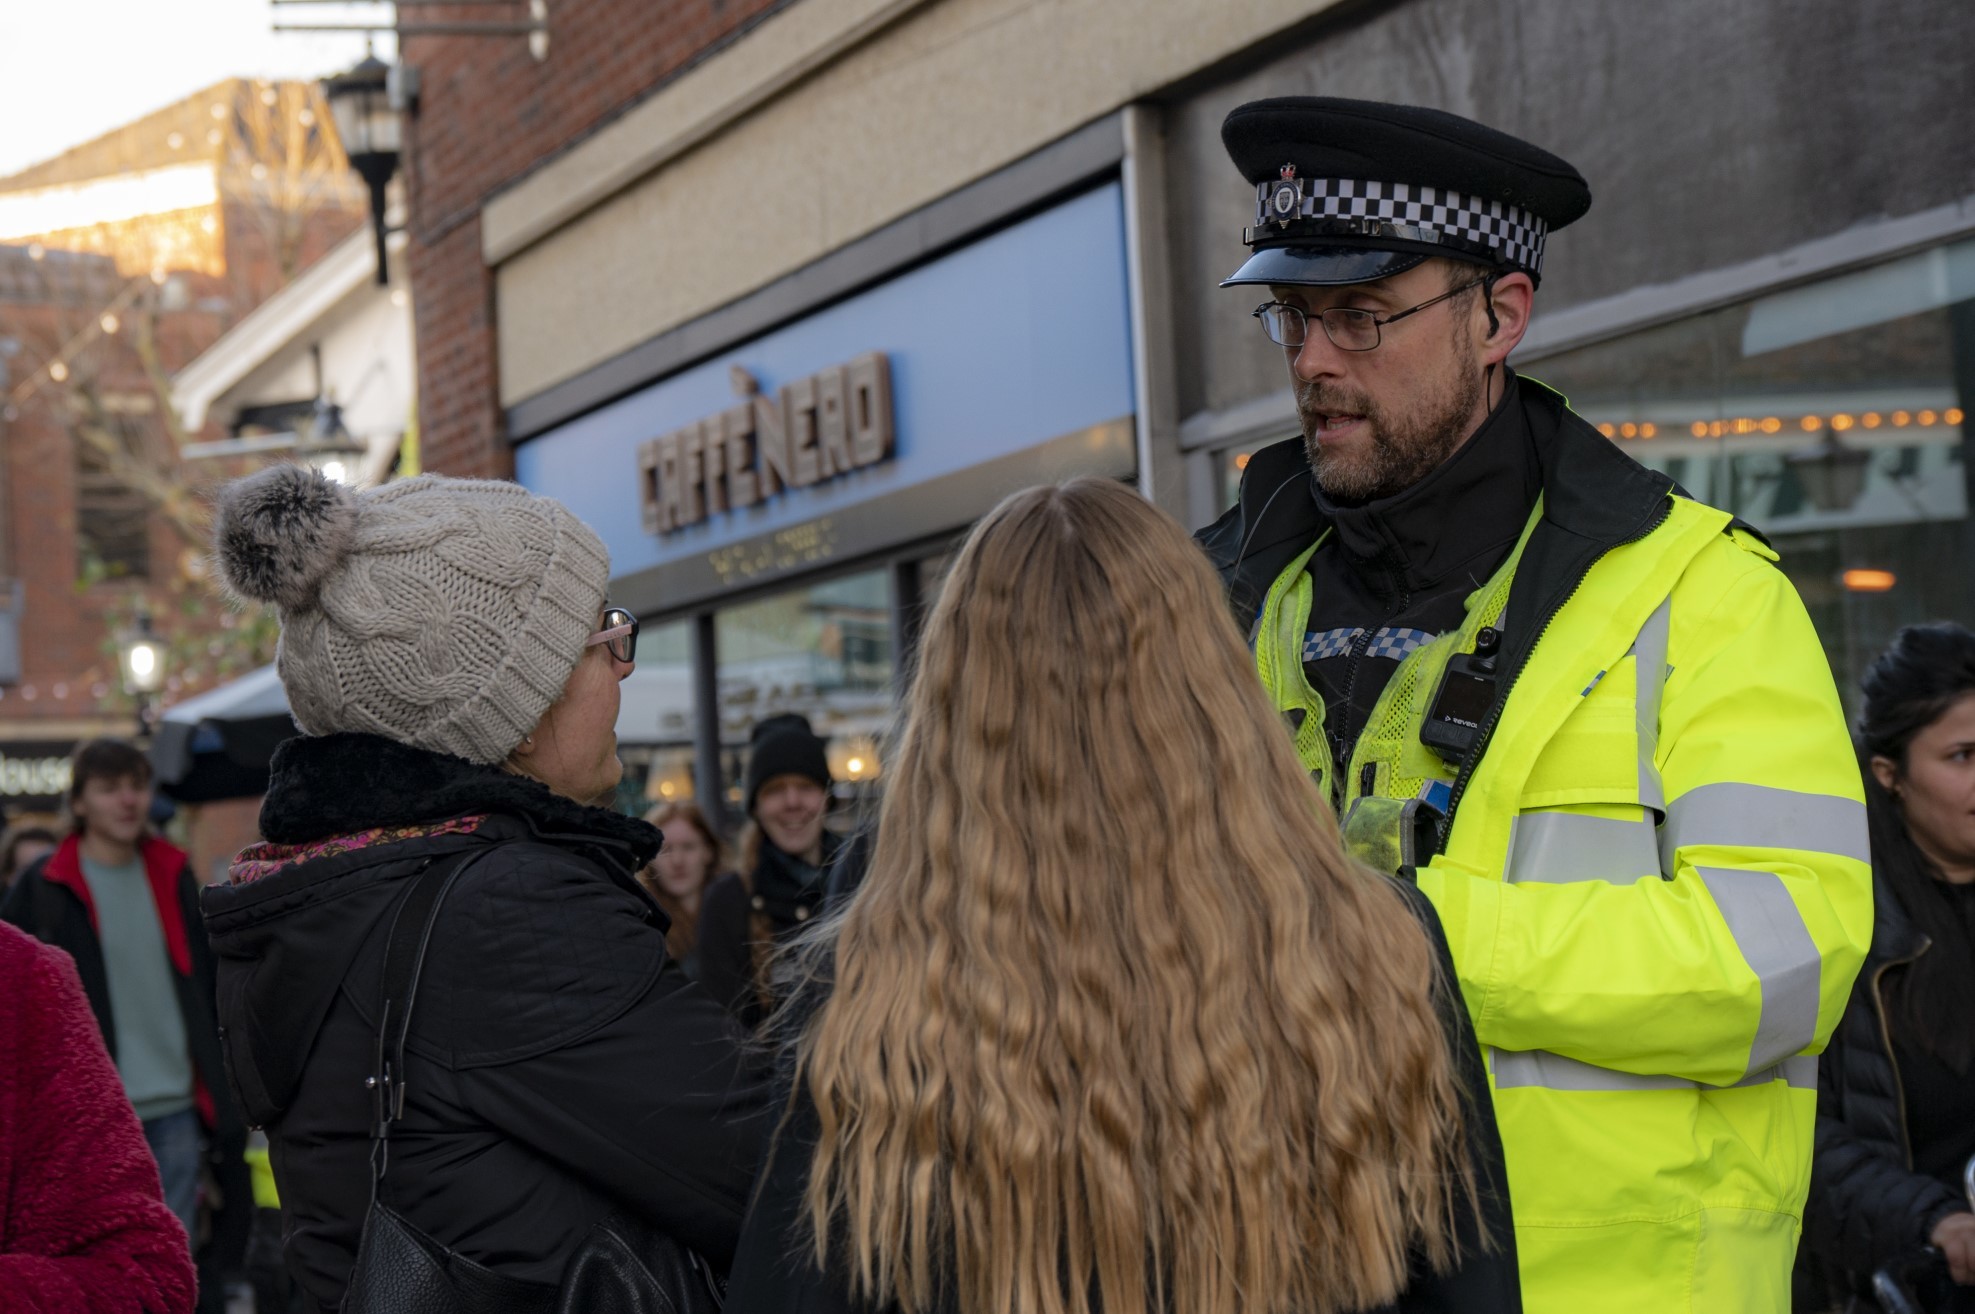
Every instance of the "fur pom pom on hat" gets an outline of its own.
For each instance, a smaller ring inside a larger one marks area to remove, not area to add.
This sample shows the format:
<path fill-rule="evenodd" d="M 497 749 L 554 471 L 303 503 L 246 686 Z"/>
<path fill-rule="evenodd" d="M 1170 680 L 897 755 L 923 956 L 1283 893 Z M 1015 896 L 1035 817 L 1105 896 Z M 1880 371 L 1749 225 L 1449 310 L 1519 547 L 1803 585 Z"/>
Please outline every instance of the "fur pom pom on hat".
<path fill-rule="evenodd" d="M 276 605 L 287 612 L 313 607 L 324 579 L 341 563 L 350 546 L 356 519 L 356 499 L 349 489 L 305 465 L 279 465 L 229 484 L 220 498 L 215 548 L 221 575 L 229 589 L 244 600 Z"/>
<path fill-rule="evenodd" d="M 234 482 L 220 492 L 214 554 L 225 587 L 238 598 L 276 606 L 283 624 L 277 665 L 297 724 L 309 736 L 355 731 L 492 765 L 506 759 L 561 694 L 598 620 L 610 574 L 608 554 L 597 536 L 561 504 L 509 483 L 424 476 L 357 493 L 303 466 L 278 466 Z"/>

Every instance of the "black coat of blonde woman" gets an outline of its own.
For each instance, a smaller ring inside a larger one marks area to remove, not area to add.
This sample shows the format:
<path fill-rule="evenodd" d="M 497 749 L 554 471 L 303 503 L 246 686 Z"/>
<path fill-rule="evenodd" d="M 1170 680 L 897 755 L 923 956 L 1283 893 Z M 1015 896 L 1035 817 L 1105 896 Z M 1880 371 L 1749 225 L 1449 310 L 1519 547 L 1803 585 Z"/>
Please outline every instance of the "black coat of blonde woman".
<path fill-rule="evenodd" d="M 1479 1057 L 1432 908 L 1413 891 L 1346 858 L 1329 808 L 1298 763 L 1233 627 L 1211 568 L 1176 523 L 1116 482 L 1082 480 L 1015 495 L 986 517 L 960 553 L 925 631 L 866 877 L 847 902 L 796 945 L 786 972 L 790 1001 L 769 1031 L 783 1038 L 788 1110 L 743 1234 L 728 1306 L 730 1314 L 1093 1314 L 1327 1314 L 1348 1310 L 1508 1312 L 1521 1309 L 1500 1152 Z"/>

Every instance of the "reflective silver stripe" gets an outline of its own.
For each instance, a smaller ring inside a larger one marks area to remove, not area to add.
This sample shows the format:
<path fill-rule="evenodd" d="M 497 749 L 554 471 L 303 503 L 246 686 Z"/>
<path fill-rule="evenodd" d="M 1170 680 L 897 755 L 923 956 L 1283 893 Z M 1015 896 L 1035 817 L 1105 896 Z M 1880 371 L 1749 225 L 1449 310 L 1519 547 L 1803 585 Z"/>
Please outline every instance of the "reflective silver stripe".
<path fill-rule="evenodd" d="M 1546 1051 L 1512 1051 L 1490 1048 L 1489 1056 L 1498 1089 L 1539 1088 L 1572 1091 L 1712 1090 L 1727 1089 L 1669 1075 L 1642 1075 L 1597 1066 Z M 1817 1083 L 1817 1058 L 1799 1054 L 1744 1077 L 1732 1086 L 1737 1087 L 1763 1085 L 1781 1079 L 1793 1088 L 1815 1090 Z"/>
<path fill-rule="evenodd" d="M 1547 1051 L 1513 1051 L 1493 1049 L 1491 1053 L 1497 1088 L 1541 1087 L 1551 1089 L 1577 1091 L 1617 1091 L 1695 1089 L 1696 1082 L 1670 1075 L 1642 1075 L 1601 1067 Z"/>
<path fill-rule="evenodd" d="M 1818 1058 L 1810 1055 L 1795 1055 L 1767 1068 L 1755 1072 L 1734 1084 L 1738 1087 L 1743 1087 L 1764 1084 L 1781 1079 L 1793 1088 L 1813 1090 L 1817 1089 Z"/>
<path fill-rule="evenodd" d="M 1626 821 L 1560 811 L 1533 811 L 1520 813 L 1514 820 L 1506 878 L 1511 883 L 1563 883 L 1599 880 L 1621 885 L 1661 874 L 1655 831 L 1651 820 Z"/>
<path fill-rule="evenodd" d="M 1727 782 L 1696 787 L 1669 804 L 1659 838 L 1663 869 L 1671 873 L 1677 848 L 1707 845 L 1731 847 L 1800 850 L 1841 856 L 1870 864 L 1870 853 L 1864 804 L 1848 798 L 1739 783 Z"/>
<path fill-rule="evenodd" d="M 1662 689 L 1665 677 L 1670 615 L 1670 598 L 1662 601 L 1642 627 L 1631 650 L 1635 658 L 1635 700 L 1639 765 L 1639 797 L 1642 805 L 1663 814 L 1666 806 L 1662 781 L 1654 763 Z"/>
<path fill-rule="evenodd" d="M 1770 1066 L 1807 1048 L 1813 1042 L 1818 1013 L 1821 955 L 1782 879 L 1773 873 L 1704 867 L 1695 869 L 1717 904 L 1738 948 L 1760 982 L 1760 1013 L 1748 1065 L 1751 1072 Z"/>

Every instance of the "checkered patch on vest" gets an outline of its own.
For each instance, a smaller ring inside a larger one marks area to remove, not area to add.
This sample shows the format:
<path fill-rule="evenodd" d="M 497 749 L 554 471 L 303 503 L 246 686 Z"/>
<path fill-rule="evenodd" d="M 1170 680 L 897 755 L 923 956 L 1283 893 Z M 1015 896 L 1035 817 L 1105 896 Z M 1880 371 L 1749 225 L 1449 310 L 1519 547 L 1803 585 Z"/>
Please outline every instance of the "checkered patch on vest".
<path fill-rule="evenodd" d="M 1365 655 L 1401 661 L 1412 652 L 1435 637 L 1431 633 L 1407 627 L 1382 627 L 1373 633 L 1371 642 L 1365 650 Z M 1301 659 L 1307 663 L 1345 655 L 1365 631 L 1364 627 L 1343 627 L 1324 631 L 1312 631 L 1306 634 Z"/>
<path fill-rule="evenodd" d="M 1396 660 L 1402 660 L 1418 648 L 1431 641 L 1435 636 L 1425 631 L 1403 627 L 1385 627 L 1378 630 L 1371 644 L 1366 651 L 1366 655 Z"/>
<path fill-rule="evenodd" d="M 1319 632 L 1313 631 L 1306 634 L 1302 652 L 1302 660 L 1307 663 L 1343 655 L 1363 632 L 1363 627 L 1345 627 Z"/>
<path fill-rule="evenodd" d="M 1443 189 L 1392 182 L 1327 178 L 1282 178 L 1258 183 L 1258 219 L 1248 237 L 1251 242 L 1265 236 L 1270 226 L 1313 225 L 1319 234 L 1328 226 L 1341 235 L 1362 234 L 1377 228 L 1392 230 L 1385 235 L 1455 247 L 1540 274 L 1548 225 L 1544 220 L 1519 207 Z"/>

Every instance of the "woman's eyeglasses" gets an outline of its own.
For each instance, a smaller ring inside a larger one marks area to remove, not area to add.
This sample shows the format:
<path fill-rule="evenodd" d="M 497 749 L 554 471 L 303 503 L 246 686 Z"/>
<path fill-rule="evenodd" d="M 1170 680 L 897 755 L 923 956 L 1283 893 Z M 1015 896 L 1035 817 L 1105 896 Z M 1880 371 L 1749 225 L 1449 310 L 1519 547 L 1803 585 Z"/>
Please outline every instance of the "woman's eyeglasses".
<path fill-rule="evenodd" d="M 620 662 L 630 664 L 634 662 L 640 622 L 626 610 L 614 607 L 606 607 L 602 616 L 602 628 L 588 637 L 585 647 L 607 644 L 611 657 Z"/>

